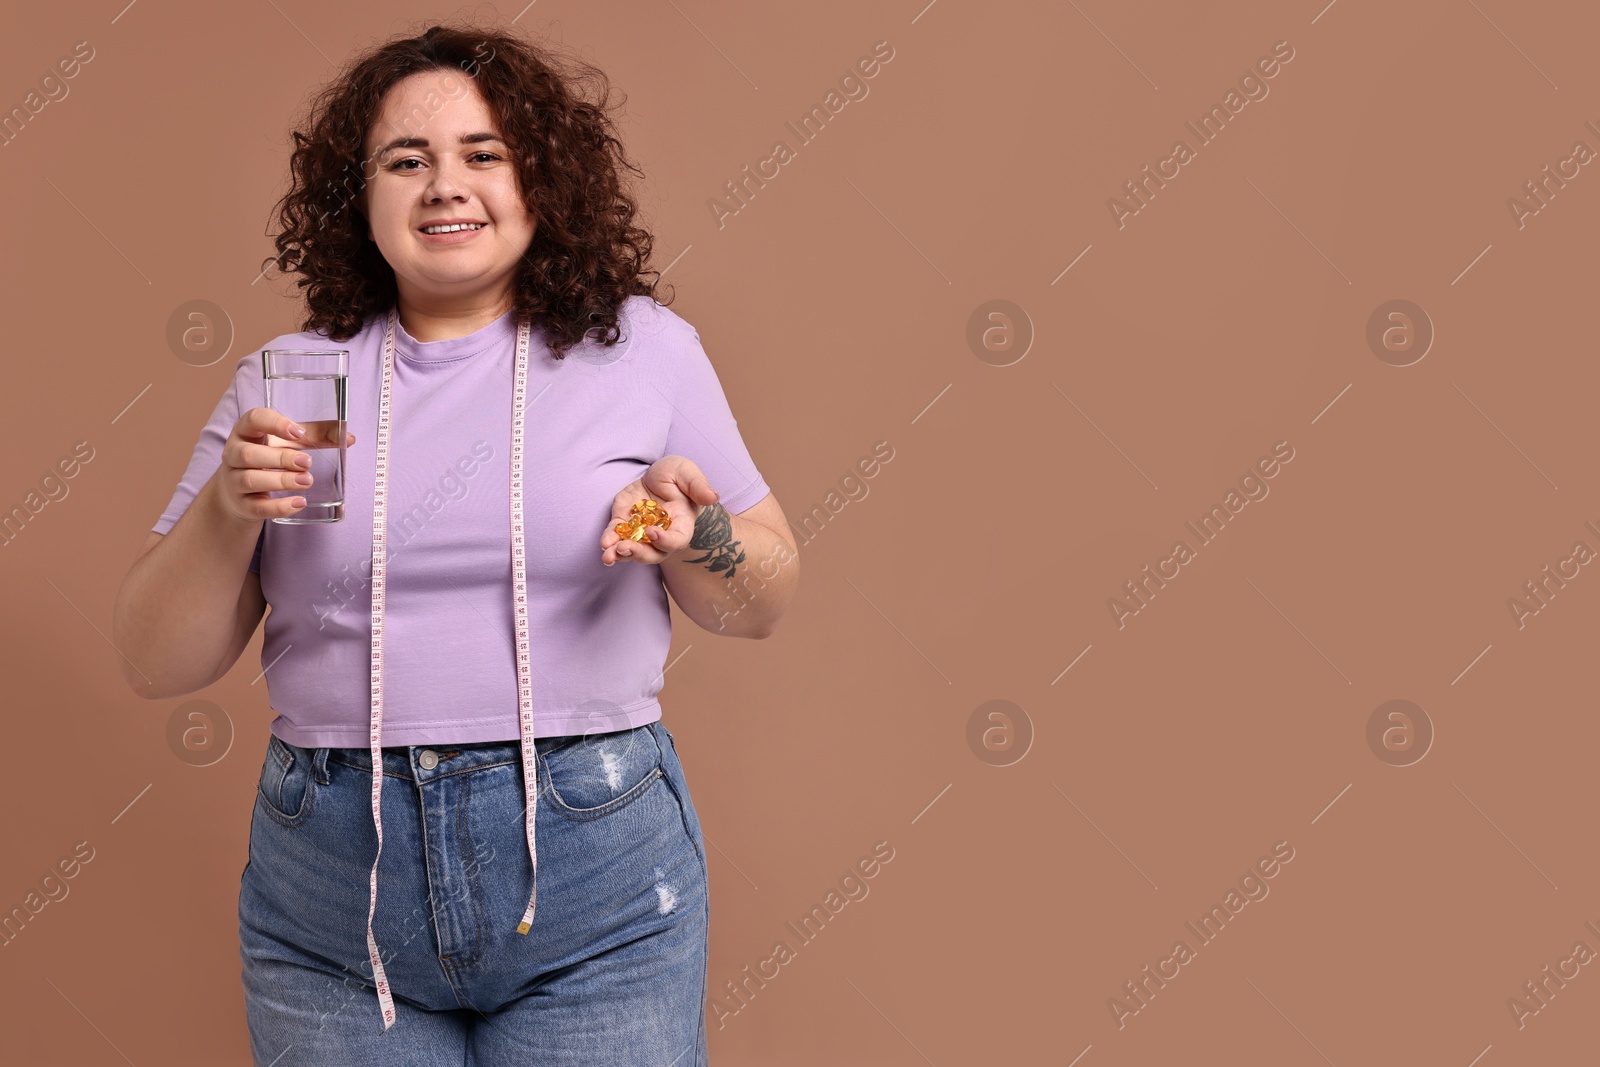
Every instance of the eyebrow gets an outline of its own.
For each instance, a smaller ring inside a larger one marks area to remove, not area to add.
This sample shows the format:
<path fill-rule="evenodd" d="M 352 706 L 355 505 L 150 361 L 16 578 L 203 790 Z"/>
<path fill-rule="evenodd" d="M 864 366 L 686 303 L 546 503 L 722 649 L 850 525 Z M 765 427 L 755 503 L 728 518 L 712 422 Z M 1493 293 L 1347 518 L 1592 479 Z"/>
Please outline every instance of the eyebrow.
<path fill-rule="evenodd" d="M 403 137 L 398 138 L 379 148 L 377 154 L 381 156 L 397 148 L 424 148 L 429 147 L 429 140 L 419 137 Z M 459 142 L 464 145 L 487 142 L 505 143 L 500 137 L 491 132 L 476 132 L 462 135 Z"/>

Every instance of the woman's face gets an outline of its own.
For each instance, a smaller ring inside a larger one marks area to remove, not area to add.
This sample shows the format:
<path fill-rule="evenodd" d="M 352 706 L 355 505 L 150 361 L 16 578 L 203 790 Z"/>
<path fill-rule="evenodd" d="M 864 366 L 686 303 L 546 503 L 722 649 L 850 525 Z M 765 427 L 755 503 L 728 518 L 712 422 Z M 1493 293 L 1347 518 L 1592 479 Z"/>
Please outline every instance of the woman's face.
<path fill-rule="evenodd" d="M 433 307 L 500 302 L 510 289 L 516 263 L 532 242 L 536 223 L 523 201 L 515 166 L 474 80 L 456 71 L 434 70 L 408 76 L 387 91 L 365 145 L 366 171 L 374 172 L 358 198 L 371 238 L 394 271 L 403 302 Z M 435 236 L 423 231 L 425 226 L 449 221 L 468 221 L 485 225 Z"/>

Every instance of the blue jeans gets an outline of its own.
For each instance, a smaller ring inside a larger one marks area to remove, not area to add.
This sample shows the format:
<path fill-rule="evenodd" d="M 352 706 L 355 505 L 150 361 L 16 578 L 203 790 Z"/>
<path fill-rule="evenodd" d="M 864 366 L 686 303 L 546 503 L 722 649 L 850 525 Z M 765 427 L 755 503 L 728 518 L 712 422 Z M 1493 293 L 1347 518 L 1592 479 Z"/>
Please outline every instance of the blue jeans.
<path fill-rule="evenodd" d="M 669 730 L 659 722 L 609 733 L 536 739 L 540 791 L 535 825 L 539 870 L 535 919 L 527 935 L 516 933 L 533 882 L 523 825 L 523 776 L 518 741 L 383 748 L 382 847 L 373 931 L 395 1001 L 396 1021 L 385 1033 L 366 945 L 369 875 L 378 846 L 371 813 L 371 762 L 368 748 L 300 748 L 268 735 L 238 903 L 242 973 L 252 1053 L 257 1065 L 495 1065 L 529 1063 L 566 1067 L 705 1067 L 709 900 L 703 837 Z"/>

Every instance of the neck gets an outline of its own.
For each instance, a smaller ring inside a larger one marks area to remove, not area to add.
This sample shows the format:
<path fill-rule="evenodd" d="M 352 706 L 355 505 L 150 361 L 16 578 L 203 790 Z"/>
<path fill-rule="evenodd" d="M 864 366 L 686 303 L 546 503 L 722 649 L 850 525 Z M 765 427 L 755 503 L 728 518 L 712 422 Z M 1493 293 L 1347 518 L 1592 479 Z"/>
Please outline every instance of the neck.
<path fill-rule="evenodd" d="M 442 304 L 420 303 L 402 298 L 399 302 L 399 319 L 406 332 L 417 341 L 426 342 L 456 338 L 472 333 L 493 322 L 513 306 L 505 296 L 496 296 L 479 302 Z"/>

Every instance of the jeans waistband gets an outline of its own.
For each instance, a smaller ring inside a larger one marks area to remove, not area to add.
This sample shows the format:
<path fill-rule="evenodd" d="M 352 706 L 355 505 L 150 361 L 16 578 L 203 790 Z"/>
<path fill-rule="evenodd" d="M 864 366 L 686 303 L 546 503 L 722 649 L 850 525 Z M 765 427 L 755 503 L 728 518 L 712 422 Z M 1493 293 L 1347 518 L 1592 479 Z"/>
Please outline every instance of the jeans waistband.
<path fill-rule="evenodd" d="M 384 774 L 414 781 L 423 781 L 466 771 L 507 764 L 521 764 L 521 740 L 445 744 L 441 743 L 401 746 L 385 746 L 381 749 Z M 318 780 L 326 784 L 326 764 L 331 761 L 371 773 L 371 751 L 369 747 L 328 747 L 306 751 L 313 753 L 313 770 Z M 630 732 L 624 730 L 605 733 L 542 736 L 535 738 L 535 748 L 539 755 L 545 756 L 572 745 L 587 741 L 591 743 Z M 650 724 L 645 724 L 632 730 L 647 729 Z"/>

